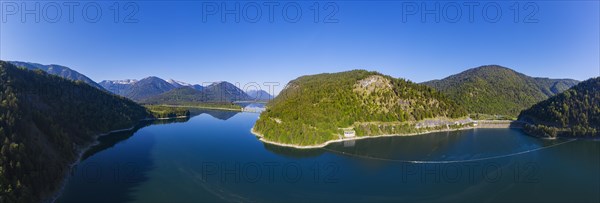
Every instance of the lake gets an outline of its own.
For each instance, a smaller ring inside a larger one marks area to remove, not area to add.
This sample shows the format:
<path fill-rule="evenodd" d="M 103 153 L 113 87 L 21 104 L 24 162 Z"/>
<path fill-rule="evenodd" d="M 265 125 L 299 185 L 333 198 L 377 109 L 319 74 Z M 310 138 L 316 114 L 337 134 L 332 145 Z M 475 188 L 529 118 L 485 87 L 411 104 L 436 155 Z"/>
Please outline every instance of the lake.
<path fill-rule="evenodd" d="M 519 201 L 542 202 L 600 202 L 600 142 L 588 140 L 543 140 L 527 136 L 517 129 L 482 129 L 437 133 L 406 137 L 385 137 L 335 143 L 321 149 L 300 150 L 261 143 L 249 130 L 259 116 L 255 113 L 204 110 L 196 112 L 193 118 L 142 124 L 131 132 L 122 132 L 102 137 L 99 144 L 86 153 L 83 160 L 73 170 L 57 202 L 286 202 L 314 201 L 357 202 L 373 201 L 382 202 L 496 202 Z"/>

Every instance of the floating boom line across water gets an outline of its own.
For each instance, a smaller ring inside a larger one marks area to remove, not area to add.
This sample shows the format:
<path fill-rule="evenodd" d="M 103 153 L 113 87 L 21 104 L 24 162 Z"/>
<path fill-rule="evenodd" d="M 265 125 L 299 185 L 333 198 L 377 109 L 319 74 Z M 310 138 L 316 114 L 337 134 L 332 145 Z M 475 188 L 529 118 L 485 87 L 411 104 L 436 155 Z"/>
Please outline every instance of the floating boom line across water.
<path fill-rule="evenodd" d="M 472 162 L 488 160 L 503 158 L 515 156 L 550 148 L 569 143 L 578 140 L 576 139 L 572 139 L 566 141 L 548 146 L 538 148 L 509 154 L 489 157 L 480 158 L 464 160 L 460 160 L 438 161 L 416 160 L 403 160 L 391 159 L 376 157 L 367 156 L 349 153 L 330 149 L 326 148 L 322 148 L 331 152 L 338 153 L 344 155 L 361 158 L 381 161 L 396 162 L 406 163 L 423 164 L 444 164 L 459 163 Z"/>

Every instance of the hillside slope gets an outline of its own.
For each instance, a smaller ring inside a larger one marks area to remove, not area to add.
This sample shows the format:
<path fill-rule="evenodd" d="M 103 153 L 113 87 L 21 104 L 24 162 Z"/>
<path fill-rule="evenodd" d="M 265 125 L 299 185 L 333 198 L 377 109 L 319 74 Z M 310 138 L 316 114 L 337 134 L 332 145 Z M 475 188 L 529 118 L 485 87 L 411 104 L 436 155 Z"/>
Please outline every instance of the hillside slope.
<path fill-rule="evenodd" d="M 471 69 L 465 71 L 448 77 L 441 80 L 434 80 L 422 83 L 444 93 L 451 98 L 457 103 L 466 108 L 470 114 L 480 114 L 503 115 L 515 117 L 523 110 L 538 102 L 563 91 L 578 83 L 578 81 L 566 79 L 533 78 L 505 67 L 494 65 L 490 65 Z"/>
<path fill-rule="evenodd" d="M 519 119 L 533 124 L 524 129 L 531 134 L 554 137 L 559 135 L 578 136 L 600 136 L 600 77 L 596 77 L 582 82 L 568 90 L 561 93 L 534 105 L 530 108 L 520 113 Z"/>
<path fill-rule="evenodd" d="M 99 89 L 103 89 L 103 87 L 92 80 L 86 76 L 76 71 L 64 66 L 56 65 L 44 65 L 35 63 L 15 61 L 8 62 L 18 67 L 23 67 L 27 69 L 34 70 L 39 69 L 44 71 L 50 74 L 56 75 L 70 80 L 77 81 L 82 81 L 86 83 Z"/>
<path fill-rule="evenodd" d="M 341 132 L 340 128 L 353 128 L 359 136 L 363 136 L 390 133 L 399 133 L 400 128 L 414 128 L 414 121 L 418 121 L 428 118 L 455 118 L 465 116 L 466 112 L 459 106 L 431 88 L 401 79 L 397 79 L 374 72 L 370 72 L 362 70 L 355 70 L 338 73 L 303 76 L 291 81 L 281 93 L 267 105 L 267 110 L 263 112 L 254 127 L 254 131 L 264 135 L 265 139 L 275 142 L 298 145 L 312 145 L 321 144 L 327 141 L 337 139 Z"/>
<path fill-rule="evenodd" d="M 149 112 L 143 107 L 131 101 L 118 96 L 112 95 L 82 82 L 76 82 L 48 74 L 40 70 L 32 71 L 18 68 L 9 63 L 0 60 L 0 138 L 2 142 L 0 162 L 0 182 L 1 202 L 37 202 L 56 191 L 65 174 L 81 149 L 93 142 L 95 135 L 117 129 L 129 128 L 139 120 L 150 116 Z"/>

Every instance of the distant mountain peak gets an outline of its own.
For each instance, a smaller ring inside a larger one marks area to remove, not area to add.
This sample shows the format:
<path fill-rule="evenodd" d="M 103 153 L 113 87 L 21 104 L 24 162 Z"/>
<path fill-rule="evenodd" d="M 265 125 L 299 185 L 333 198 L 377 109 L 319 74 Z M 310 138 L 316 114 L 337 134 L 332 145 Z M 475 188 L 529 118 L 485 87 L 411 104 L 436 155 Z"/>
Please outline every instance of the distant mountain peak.
<path fill-rule="evenodd" d="M 156 76 L 149 76 L 147 77 L 146 77 L 140 80 L 140 81 L 143 80 L 161 80 L 165 81 L 163 79 Z"/>
<path fill-rule="evenodd" d="M 214 82 L 210 85 L 220 85 L 225 83 L 226 84 L 231 84 L 231 83 L 224 81 L 217 81 L 215 82 Z"/>
<path fill-rule="evenodd" d="M 122 80 L 104 80 L 100 83 L 102 84 L 102 83 L 119 84 L 133 84 L 139 81 L 135 79 L 124 79 Z"/>
<path fill-rule="evenodd" d="M 177 87 L 188 86 L 193 86 L 193 85 L 188 83 L 172 79 L 167 79 L 169 80 L 165 80 L 169 83 Z"/>

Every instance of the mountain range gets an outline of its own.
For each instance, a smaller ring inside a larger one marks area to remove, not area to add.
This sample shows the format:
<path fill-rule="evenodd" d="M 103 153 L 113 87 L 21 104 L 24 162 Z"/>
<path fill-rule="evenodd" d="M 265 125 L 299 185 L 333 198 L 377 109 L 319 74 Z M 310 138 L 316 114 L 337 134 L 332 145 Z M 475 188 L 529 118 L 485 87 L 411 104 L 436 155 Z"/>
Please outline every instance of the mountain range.
<path fill-rule="evenodd" d="M 76 71 L 64 66 L 58 65 L 44 65 L 36 63 L 25 62 L 15 61 L 10 61 L 8 62 L 18 67 L 22 67 L 27 69 L 34 70 L 38 69 L 46 72 L 50 74 L 56 75 L 70 80 L 77 81 L 82 81 L 96 88 L 103 89 L 101 86 L 86 76 Z"/>
<path fill-rule="evenodd" d="M 254 98 L 250 96 L 245 92 L 236 86 L 226 81 L 216 82 L 205 87 L 197 84 L 191 84 L 171 79 L 167 80 L 152 76 L 139 80 L 140 81 L 130 79 L 126 80 L 112 80 L 114 81 L 105 80 L 100 83 L 104 88 L 114 93 L 142 103 L 153 104 L 178 104 L 200 102 L 210 102 L 217 103 L 222 102 L 229 103 L 234 101 L 247 100 L 253 100 Z M 260 93 L 261 98 L 273 98 L 267 93 Z"/>
<path fill-rule="evenodd" d="M 35 63 L 15 61 L 10 61 L 8 62 L 16 66 L 32 70 L 39 70 L 71 80 L 76 81 L 82 81 L 99 89 L 107 90 L 115 94 L 126 97 L 135 101 L 148 101 L 151 103 L 157 103 L 153 101 L 164 101 L 168 103 L 176 103 L 181 102 L 182 98 L 169 98 L 169 96 L 182 96 L 186 98 L 186 103 L 195 102 L 230 102 L 240 100 L 251 100 L 266 101 L 274 97 L 263 90 L 251 90 L 246 93 L 234 85 L 228 82 L 219 82 L 211 84 L 206 88 L 198 84 L 192 84 L 172 79 L 165 80 L 154 76 L 149 77 L 138 80 L 134 79 L 116 80 L 105 80 L 97 83 L 86 76 L 76 71 L 64 66 L 56 65 L 44 65 Z M 190 91 L 186 88 L 191 88 L 197 91 Z M 184 96 L 182 94 L 190 94 Z M 161 96 L 158 95 L 165 94 Z"/>
<path fill-rule="evenodd" d="M 431 87 L 445 94 L 462 106 L 471 114 L 479 114 L 502 115 L 511 117 L 515 117 L 523 110 L 530 107 L 534 104 L 566 90 L 578 83 L 579 81 L 568 79 L 554 79 L 531 77 L 508 68 L 496 65 L 489 65 L 470 69 L 440 80 L 434 80 L 422 83 Z"/>
<path fill-rule="evenodd" d="M 183 86 L 171 90 L 164 93 L 155 95 L 139 101 L 145 104 L 188 104 L 205 102 L 212 103 L 230 103 L 236 101 L 243 101 L 253 99 L 243 91 L 234 85 L 228 82 L 216 82 L 199 90 L 193 86 Z"/>

